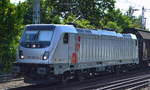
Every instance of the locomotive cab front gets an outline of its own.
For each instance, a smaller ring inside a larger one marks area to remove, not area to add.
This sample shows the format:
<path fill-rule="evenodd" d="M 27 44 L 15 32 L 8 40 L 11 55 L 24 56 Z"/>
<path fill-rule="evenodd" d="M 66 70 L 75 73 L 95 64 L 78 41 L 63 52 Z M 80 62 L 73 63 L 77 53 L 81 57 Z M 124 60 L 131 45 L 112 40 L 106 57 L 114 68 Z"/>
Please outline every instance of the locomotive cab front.
<path fill-rule="evenodd" d="M 18 62 L 29 63 L 48 63 L 49 55 L 51 50 L 50 49 L 52 48 L 50 48 L 53 37 L 53 33 L 54 33 L 55 26 L 48 26 L 44 25 L 38 26 L 40 25 L 35 25 L 33 26 L 28 26 L 26 27 L 24 32 L 20 41 L 20 45 L 18 49 L 18 53 L 17 60 Z"/>
<path fill-rule="evenodd" d="M 13 72 L 18 73 L 22 75 L 27 76 L 33 75 L 33 73 L 40 74 L 38 75 L 45 76 L 48 72 L 53 70 L 46 70 L 49 69 L 53 69 L 53 67 L 49 65 L 53 62 L 50 60 L 50 56 L 52 53 L 52 45 L 53 37 L 55 29 L 55 26 L 51 25 L 27 25 L 22 36 L 21 41 L 20 39 L 20 44 L 18 48 L 17 57 L 16 57 L 17 59 L 13 68 Z M 34 75 L 33 77 L 35 77 Z"/>
<path fill-rule="evenodd" d="M 25 82 L 31 83 L 35 83 L 38 81 L 43 81 L 51 79 L 54 79 L 61 75 L 64 71 L 68 69 L 69 58 L 69 54 L 68 43 L 69 36 L 68 34 L 69 32 L 76 33 L 76 29 L 71 25 L 62 25 L 44 24 L 35 24 L 31 25 L 27 25 L 25 28 L 24 32 L 20 41 L 20 46 L 19 44 L 17 55 L 17 59 L 15 63 L 14 62 L 13 72 L 19 74 L 24 77 L 25 77 Z M 65 70 L 63 66 L 65 66 L 66 69 Z M 40 80 L 40 79 L 44 79 L 45 80 Z"/>

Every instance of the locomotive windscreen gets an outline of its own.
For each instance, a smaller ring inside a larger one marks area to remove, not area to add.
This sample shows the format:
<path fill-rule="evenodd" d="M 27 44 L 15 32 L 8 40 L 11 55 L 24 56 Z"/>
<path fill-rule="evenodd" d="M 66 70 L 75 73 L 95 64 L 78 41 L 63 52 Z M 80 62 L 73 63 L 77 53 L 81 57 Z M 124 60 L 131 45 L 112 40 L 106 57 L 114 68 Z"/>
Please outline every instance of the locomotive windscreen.
<path fill-rule="evenodd" d="M 44 41 L 47 42 L 51 41 L 52 37 L 53 31 L 48 31 L 44 30 L 46 31 L 42 30 L 44 31 L 27 31 L 25 32 L 22 40 L 24 41 L 22 42 L 40 42 Z"/>
<path fill-rule="evenodd" d="M 51 42 L 53 34 L 54 28 L 55 27 L 45 26 L 27 26 L 25 31 L 22 37 L 21 42 L 21 46 L 28 48 L 43 48 L 49 46 Z"/>

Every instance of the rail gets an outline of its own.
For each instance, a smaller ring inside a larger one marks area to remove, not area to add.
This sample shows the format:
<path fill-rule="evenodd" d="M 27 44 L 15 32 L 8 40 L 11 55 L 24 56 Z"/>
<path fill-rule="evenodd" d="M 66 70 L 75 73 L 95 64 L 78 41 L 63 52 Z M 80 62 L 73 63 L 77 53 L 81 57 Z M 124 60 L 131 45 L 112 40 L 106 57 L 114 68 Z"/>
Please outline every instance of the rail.
<path fill-rule="evenodd" d="M 146 88 L 150 85 L 149 81 L 150 77 L 150 73 L 147 69 L 146 71 L 142 70 L 143 71 L 134 72 L 126 74 L 119 75 L 119 76 L 114 74 L 113 76 L 113 74 L 109 76 L 100 76 L 92 78 L 90 78 L 80 82 L 76 81 L 75 82 L 69 81 L 70 82 L 66 84 L 58 83 L 60 82 L 53 83 L 46 85 L 35 85 L 21 86 L 12 88 L 9 90 L 25 90 L 32 89 L 49 90 L 61 90 L 59 89 L 64 90 L 138 90 L 142 88 L 143 88 L 147 87 Z"/>
<path fill-rule="evenodd" d="M 150 75 L 141 75 L 143 76 L 139 76 L 131 78 L 124 79 L 110 82 L 108 83 L 102 84 L 98 84 L 86 87 L 78 88 L 78 90 L 136 90 L 143 87 L 148 87 L 150 79 Z"/>
<path fill-rule="evenodd" d="M 17 76 L 13 74 L 3 74 L 5 75 L 0 75 L 0 83 L 3 83 L 13 81 L 18 81 L 23 80 L 23 78 L 19 76 Z"/>

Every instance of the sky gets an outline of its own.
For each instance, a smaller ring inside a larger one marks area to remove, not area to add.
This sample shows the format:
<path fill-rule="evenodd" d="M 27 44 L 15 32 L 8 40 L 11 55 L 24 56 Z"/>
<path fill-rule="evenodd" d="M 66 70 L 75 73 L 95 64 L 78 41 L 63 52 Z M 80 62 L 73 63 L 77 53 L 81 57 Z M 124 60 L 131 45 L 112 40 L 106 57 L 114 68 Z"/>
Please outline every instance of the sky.
<path fill-rule="evenodd" d="M 12 3 L 18 3 L 20 1 L 22 2 L 26 0 L 11 0 L 9 1 Z"/>
<path fill-rule="evenodd" d="M 139 11 L 135 11 L 133 15 L 136 16 L 137 16 L 141 15 L 142 11 L 142 9 L 143 5 L 146 10 L 145 12 L 146 24 L 146 28 L 150 29 L 150 0 L 116 0 L 117 3 L 115 4 L 116 8 L 120 8 L 123 13 L 124 13 L 128 10 L 129 6 L 131 6 L 135 9 L 139 9 Z M 10 0 L 11 2 L 16 4 L 17 3 L 20 1 L 22 2 L 26 0 Z"/>
<path fill-rule="evenodd" d="M 116 8 L 120 8 L 122 12 L 126 12 L 128 10 L 129 6 L 131 6 L 135 9 L 139 9 L 139 11 L 135 11 L 133 15 L 134 16 L 138 16 L 142 14 L 142 9 L 143 5 L 144 7 L 146 11 L 145 11 L 146 25 L 146 29 L 147 27 L 150 31 L 150 0 L 115 0 L 118 2 L 115 4 Z"/>

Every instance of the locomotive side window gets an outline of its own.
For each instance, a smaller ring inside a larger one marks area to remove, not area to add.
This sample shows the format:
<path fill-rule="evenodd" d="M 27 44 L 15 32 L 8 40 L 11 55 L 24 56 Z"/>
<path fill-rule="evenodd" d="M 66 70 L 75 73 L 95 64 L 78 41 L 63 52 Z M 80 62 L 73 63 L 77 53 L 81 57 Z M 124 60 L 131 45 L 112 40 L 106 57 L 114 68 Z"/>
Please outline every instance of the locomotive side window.
<path fill-rule="evenodd" d="M 69 40 L 69 34 L 67 33 L 65 33 L 63 38 L 63 42 L 64 44 L 68 44 Z"/>

